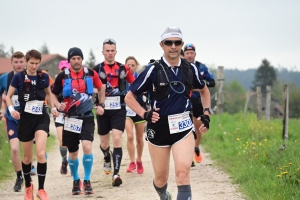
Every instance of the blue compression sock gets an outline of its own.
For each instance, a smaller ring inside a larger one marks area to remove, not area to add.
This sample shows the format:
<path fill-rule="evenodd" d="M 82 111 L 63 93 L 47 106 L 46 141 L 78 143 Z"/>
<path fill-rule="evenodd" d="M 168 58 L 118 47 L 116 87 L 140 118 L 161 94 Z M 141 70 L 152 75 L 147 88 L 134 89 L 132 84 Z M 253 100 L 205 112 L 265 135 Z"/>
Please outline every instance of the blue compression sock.
<path fill-rule="evenodd" d="M 91 170 L 92 172 L 93 158 L 93 154 L 89 154 L 89 155 L 84 154 L 82 160 L 82 161 L 84 168 L 84 180 L 90 180 Z"/>
<path fill-rule="evenodd" d="M 73 180 L 79 180 L 79 176 L 78 171 L 79 161 L 77 157 L 75 160 L 70 160 L 72 159 L 68 158 L 68 161 L 71 172 L 72 172 Z"/>

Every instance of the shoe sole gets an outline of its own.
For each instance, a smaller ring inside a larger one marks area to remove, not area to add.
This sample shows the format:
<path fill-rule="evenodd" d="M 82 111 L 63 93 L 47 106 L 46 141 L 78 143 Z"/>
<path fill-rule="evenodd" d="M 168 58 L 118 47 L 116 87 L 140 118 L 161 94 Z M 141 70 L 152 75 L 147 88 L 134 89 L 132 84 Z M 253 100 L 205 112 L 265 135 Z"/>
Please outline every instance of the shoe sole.
<path fill-rule="evenodd" d="M 112 170 L 110 171 L 104 171 L 105 174 L 108 175 L 110 174 Z"/>
<path fill-rule="evenodd" d="M 140 171 L 142 172 L 136 172 L 139 174 L 143 174 L 144 171 Z"/>
<path fill-rule="evenodd" d="M 117 187 L 121 185 L 122 183 L 122 179 L 118 177 L 118 178 L 115 179 L 112 184 L 113 187 Z"/>
<path fill-rule="evenodd" d="M 94 191 L 86 191 L 86 189 L 84 194 L 87 195 L 89 195 L 94 194 Z"/>
<path fill-rule="evenodd" d="M 134 173 L 138 171 L 134 170 L 128 170 L 125 172 L 130 173 Z"/>
<path fill-rule="evenodd" d="M 80 195 L 82 193 L 80 192 L 72 192 L 72 195 Z"/>

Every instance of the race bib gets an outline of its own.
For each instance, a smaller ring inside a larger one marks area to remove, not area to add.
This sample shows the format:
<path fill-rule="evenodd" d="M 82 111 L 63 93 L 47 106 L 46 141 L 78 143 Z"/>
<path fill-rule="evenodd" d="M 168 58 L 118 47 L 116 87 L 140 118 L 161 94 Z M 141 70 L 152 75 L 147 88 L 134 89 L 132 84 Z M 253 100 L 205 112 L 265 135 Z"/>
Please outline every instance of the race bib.
<path fill-rule="evenodd" d="M 26 102 L 25 108 L 24 110 L 25 112 L 37 115 L 43 114 L 43 107 L 44 101 L 32 100 L 34 101 L 30 101 Z"/>
<path fill-rule="evenodd" d="M 60 113 L 58 117 L 55 118 L 55 122 L 57 123 L 64 124 L 64 120 L 65 122 L 64 117 L 64 113 Z"/>
<path fill-rule="evenodd" d="M 13 95 L 12 97 L 12 101 L 13 107 L 19 107 L 20 105 L 20 104 L 18 100 L 18 95 Z"/>
<path fill-rule="evenodd" d="M 105 110 L 110 110 L 121 109 L 120 98 L 120 96 L 114 96 L 112 97 L 105 97 Z"/>
<path fill-rule="evenodd" d="M 65 117 L 64 124 L 64 130 L 80 134 L 81 133 L 83 120 L 78 119 L 74 118 L 71 118 Z"/>
<path fill-rule="evenodd" d="M 170 133 L 173 134 L 185 131 L 186 130 L 191 129 L 193 126 L 193 124 L 189 115 L 189 112 L 185 112 L 183 113 L 171 115 L 168 116 L 168 121 Z"/>
<path fill-rule="evenodd" d="M 131 117 L 136 116 L 136 114 L 132 109 L 127 106 L 126 107 L 126 116 L 133 116 Z"/>

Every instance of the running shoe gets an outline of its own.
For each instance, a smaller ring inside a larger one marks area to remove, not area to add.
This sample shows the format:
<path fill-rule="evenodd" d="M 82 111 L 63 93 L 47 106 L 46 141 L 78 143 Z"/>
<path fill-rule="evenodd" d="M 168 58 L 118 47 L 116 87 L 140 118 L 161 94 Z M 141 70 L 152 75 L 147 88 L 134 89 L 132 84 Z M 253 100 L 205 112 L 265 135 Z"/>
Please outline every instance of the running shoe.
<path fill-rule="evenodd" d="M 63 162 L 61 166 L 60 172 L 62 175 L 66 175 L 68 172 L 68 168 L 67 170 L 68 165 L 68 161 L 64 162 L 66 163 Z"/>
<path fill-rule="evenodd" d="M 25 193 L 24 200 L 34 200 L 34 197 L 33 192 L 34 188 L 33 183 L 29 183 L 32 184 L 30 186 L 25 188 Z"/>
<path fill-rule="evenodd" d="M 73 184 L 72 195 L 80 195 L 81 194 L 82 182 L 80 180 L 77 180 L 73 181 Z"/>
<path fill-rule="evenodd" d="M 35 169 L 34 165 L 32 165 L 32 168 L 30 172 L 31 175 L 37 175 L 36 168 Z"/>
<path fill-rule="evenodd" d="M 112 178 L 112 186 L 116 187 L 121 185 L 122 184 L 122 180 L 120 176 L 118 175 L 114 175 Z"/>
<path fill-rule="evenodd" d="M 40 189 L 39 191 L 38 189 L 37 195 L 38 196 L 36 196 L 38 200 L 49 200 L 49 199 L 48 195 L 44 189 Z"/>
<path fill-rule="evenodd" d="M 108 163 L 104 157 L 104 162 L 103 169 L 105 174 L 108 175 L 111 173 L 112 169 L 111 165 L 112 166 L 111 160 L 112 162 L 112 153 L 113 152 L 109 151 L 110 161 L 109 159 Z"/>
<path fill-rule="evenodd" d="M 126 172 L 131 173 L 136 171 L 136 166 L 135 162 L 130 162 L 130 163 L 126 171 Z"/>
<path fill-rule="evenodd" d="M 195 150 L 194 154 L 196 162 L 199 163 L 203 162 L 202 161 L 202 155 L 200 151 L 201 150 Z"/>
<path fill-rule="evenodd" d="M 15 192 L 17 192 L 21 191 L 22 185 L 23 187 L 24 179 L 22 177 L 18 177 L 16 180 L 15 184 L 13 188 Z"/>
<path fill-rule="evenodd" d="M 196 166 L 194 161 L 192 161 L 191 167 L 195 167 Z"/>
<path fill-rule="evenodd" d="M 85 195 L 95 194 L 94 193 L 94 192 L 91 186 L 90 180 L 85 181 L 87 180 L 85 180 L 83 183 L 83 186 Z"/>
<path fill-rule="evenodd" d="M 137 172 L 138 174 L 142 174 L 144 171 L 143 165 L 142 162 L 138 162 L 137 160 Z"/>

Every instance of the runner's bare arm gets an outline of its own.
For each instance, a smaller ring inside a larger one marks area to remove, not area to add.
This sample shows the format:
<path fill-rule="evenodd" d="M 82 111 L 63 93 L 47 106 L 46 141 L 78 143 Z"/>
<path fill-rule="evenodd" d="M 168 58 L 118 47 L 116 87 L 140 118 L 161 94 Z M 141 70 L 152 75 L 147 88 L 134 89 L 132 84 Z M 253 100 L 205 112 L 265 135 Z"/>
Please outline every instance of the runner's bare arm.
<path fill-rule="evenodd" d="M 51 113 L 52 113 L 54 117 L 57 117 L 58 116 L 58 112 L 55 106 L 56 105 L 59 103 L 56 97 L 51 91 L 50 86 L 46 87 L 48 88 L 45 88 L 46 95 L 46 99 L 51 109 Z"/>
<path fill-rule="evenodd" d="M 9 86 L 9 87 L 6 98 L 6 105 L 8 108 L 10 113 L 13 118 L 19 120 L 20 118 L 20 113 L 18 111 L 14 110 L 14 108 L 12 102 L 12 97 L 16 90 L 16 88 L 12 86 Z"/>

